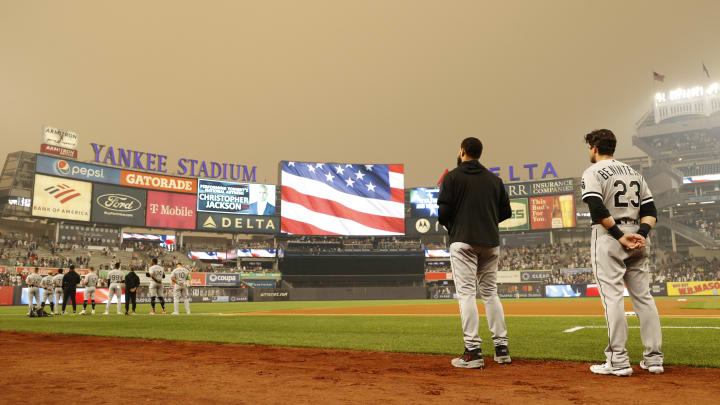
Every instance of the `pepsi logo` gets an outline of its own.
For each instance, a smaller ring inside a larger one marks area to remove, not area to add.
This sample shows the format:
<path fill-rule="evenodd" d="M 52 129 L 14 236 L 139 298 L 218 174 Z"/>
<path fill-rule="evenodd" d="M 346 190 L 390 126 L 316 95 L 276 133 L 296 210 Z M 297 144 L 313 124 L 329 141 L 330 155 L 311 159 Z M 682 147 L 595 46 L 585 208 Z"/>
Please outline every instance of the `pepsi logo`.
<path fill-rule="evenodd" d="M 59 173 L 64 175 L 68 175 L 70 172 L 70 166 L 68 162 L 64 160 L 58 160 L 56 163 L 56 168 Z"/>

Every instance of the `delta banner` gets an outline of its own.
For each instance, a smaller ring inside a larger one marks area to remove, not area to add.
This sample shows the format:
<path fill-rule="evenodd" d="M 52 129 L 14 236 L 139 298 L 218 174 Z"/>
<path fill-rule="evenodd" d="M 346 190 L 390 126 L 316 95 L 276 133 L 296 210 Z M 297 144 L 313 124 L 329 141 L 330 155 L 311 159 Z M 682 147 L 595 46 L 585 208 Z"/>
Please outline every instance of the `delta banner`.
<path fill-rule="evenodd" d="M 275 185 L 254 184 L 198 179 L 197 210 L 201 212 L 211 212 L 225 214 L 235 214 L 269 216 L 275 216 Z"/>
<path fill-rule="evenodd" d="M 88 164 L 71 160 L 61 159 L 41 155 L 37 155 L 36 160 L 36 172 L 56 176 L 81 180 L 104 183 L 115 184 L 120 184 L 121 178 L 121 170 L 97 165 Z"/>
<path fill-rule="evenodd" d="M 511 211 L 511 218 L 504 221 L 499 224 L 499 231 L 516 231 L 529 230 L 528 199 L 526 198 L 520 198 L 518 199 L 510 199 Z"/>
<path fill-rule="evenodd" d="M 102 184 L 96 184 L 93 186 L 92 209 L 92 222 L 97 223 L 116 224 L 128 226 L 136 226 L 141 227 L 145 226 L 147 205 L 146 196 L 146 191 L 132 188 L 106 185 Z"/>
<path fill-rule="evenodd" d="M 280 217 L 274 216 L 237 215 L 229 214 L 223 214 L 203 212 L 197 212 L 197 225 L 196 229 L 199 231 L 214 232 L 225 232 L 249 234 L 274 234 L 279 233 L 280 227 Z"/>
<path fill-rule="evenodd" d="M 155 191 L 147 191 L 147 203 L 146 226 L 151 227 L 194 230 L 196 225 L 196 195 L 170 193 Z"/>
<path fill-rule="evenodd" d="M 125 170 L 121 170 L 121 175 L 120 184 L 126 186 L 154 190 L 158 190 L 182 193 L 197 194 L 197 180 L 195 179 L 166 176 L 164 175 L 137 172 Z M 193 205 L 193 211 L 197 208 Z"/>
<path fill-rule="evenodd" d="M 52 177 L 44 175 L 36 174 L 35 178 L 34 191 L 32 205 L 32 216 L 71 220 L 86 221 L 90 221 L 90 216 L 92 192 L 92 184 L 88 182 Z"/>
<path fill-rule="evenodd" d="M 684 296 L 688 295 L 707 296 L 716 296 L 720 295 L 720 281 L 697 281 L 693 282 L 667 282 L 667 296 Z"/>
<path fill-rule="evenodd" d="M 558 196 L 536 197 L 529 198 L 530 226 L 532 230 L 543 229 L 553 229 L 573 227 L 576 225 L 575 220 L 575 216 L 574 195 L 562 195 Z"/>

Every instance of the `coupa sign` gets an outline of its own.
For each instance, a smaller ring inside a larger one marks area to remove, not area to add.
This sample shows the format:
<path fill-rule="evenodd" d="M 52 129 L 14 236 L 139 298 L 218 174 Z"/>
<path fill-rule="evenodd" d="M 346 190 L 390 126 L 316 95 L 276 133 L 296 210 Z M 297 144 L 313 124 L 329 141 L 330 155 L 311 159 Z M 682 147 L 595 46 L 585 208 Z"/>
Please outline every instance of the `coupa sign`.
<path fill-rule="evenodd" d="M 239 274 L 211 274 L 206 275 L 206 286 L 226 286 L 230 287 L 234 286 L 238 286 L 242 284 L 241 279 Z"/>
<path fill-rule="evenodd" d="M 140 170 L 166 174 L 169 172 L 167 155 L 157 153 L 145 152 L 94 143 L 90 143 L 94 153 L 94 162 L 134 170 Z M 208 161 L 185 158 L 179 158 L 177 162 L 177 168 L 174 174 L 182 176 L 198 177 L 227 180 L 234 180 L 252 182 L 256 182 L 256 166 L 249 166 L 241 164 Z"/>

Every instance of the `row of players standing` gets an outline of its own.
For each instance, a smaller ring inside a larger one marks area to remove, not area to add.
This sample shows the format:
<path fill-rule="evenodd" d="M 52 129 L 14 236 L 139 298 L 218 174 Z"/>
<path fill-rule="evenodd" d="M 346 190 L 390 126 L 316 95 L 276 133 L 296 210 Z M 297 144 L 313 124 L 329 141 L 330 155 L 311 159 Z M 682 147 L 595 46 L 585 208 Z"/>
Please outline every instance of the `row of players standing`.
<path fill-rule="evenodd" d="M 67 273 L 63 274 L 63 268 L 59 269 L 56 275 L 49 275 L 43 278 L 38 272 L 38 268 L 33 269 L 32 274 L 27 277 L 29 316 L 36 310 L 44 311 L 45 305 L 49 303 L 51 311 L 54 315 L 67 314 L 66 309 L 68 302 L 72 302 L 73 314 L 76 314 L 76 288 L 78 284 L 84 287 L 83 308 L 81 315 L 95 314 L 95 295 L 99 277 L 95 269 L 91 267 L 89 272 L 82 281 L 75 271 L 75 266 L 71 265 Z M 109 283 L 108 296 L 105 315 L 109 314 L 113 297 L 117 296 L 117 314 L 122 314 L 121 307 L 121 298 L 123 287 L 125 287 L 125 315 L 135 314 L 137 294 L 137 289 L 140 285 L 140 279 L 132 268 L 127 275 L 121 270 L 119 261 L 108 274 L 107 279 Z M 190 315 L 189 294 L 187 283 L 190 272 L 178 263 L 176 267 L 170 274 L 174 297 L 174 310 L 173 315 L 179 315 L 179 301 L 184 299 L 186 313 Z M 166 313 L 165 309 L 164 290 L 162 282 L 165 276 L 165 271 L 158 263 L 157 259 L 152 259 L 152 266 L 148 269 L 147 276 L 151 278 L 149 289 L 152 310 L 150 314 L 154 316 L 156 298 L 161 302 L 162 314 Z M 44 288 L 42 299 L 40 299 L 40 287 Z M 91 312 L 87 311 L 88 300 L 91 305 Z M 62 297 L 62 311 L 60 307 L 60 297 Z M 33 304 L 33 300 L 40 307 L 38 308 Z"/>

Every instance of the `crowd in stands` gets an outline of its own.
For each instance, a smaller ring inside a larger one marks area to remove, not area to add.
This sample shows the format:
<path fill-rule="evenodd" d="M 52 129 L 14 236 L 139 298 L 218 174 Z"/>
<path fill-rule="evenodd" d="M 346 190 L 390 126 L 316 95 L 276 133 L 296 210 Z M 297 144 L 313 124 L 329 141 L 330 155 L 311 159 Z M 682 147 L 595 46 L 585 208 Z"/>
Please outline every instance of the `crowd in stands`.
<path fill-rule="evenodd" d="M 653 282 L 665 282 L 674 281 L 678 282 L 699 281 L 709 281 L 720 280 L 720 259 L 717 258 L 709 259 L 701 257 L 694 257 L 688 254 L 670 254 L 665 256 L 659 257 L 656 255 L 651 255 L 651 260 L 650 264 L 651 268 L 650 273 Z"/>
<path fill-rule="evenodd" d="M 689 152 L 706 149 L 715 149 L 720 141 L 720 134 L 714 132 L 700 131 L 687 134 L 677 134 L 655 137 L 651 143 L 656 149 L 676 152 Z"/>
<path fill-rule="evenodd" d="M 695 214 L 691 216 L 673 218 L 677 221 L 689 226 L 697 229 L 702 233 L 709 237 L 716 239 L 720 239 L 720 212 L 705 212 L 703 215 Z"/>
<path fill-rule="evenodd" d="M 403 251 L 422 251 L 424 248 L 419 238 L 397 237 L 365 237 L 363 238 L 331 236 L 300 236 L 287 241 L 287 250 L 294 251 L 302 251 L 306 253 L 313 254 L 353 252 L 380 252 Z"/>
<path fill-rule="evenodd" d="M 558 244 L 554 246 L 524 247 L 518 248 L 502 248 L 498 265 L 500 270 L 555 270 L 571 268 L 587 268 L 591 267 L 589 250 L 589 244 L 584 242 Z"/>

